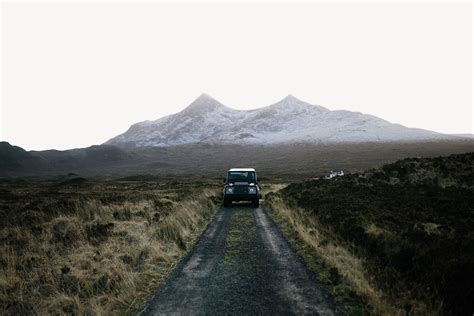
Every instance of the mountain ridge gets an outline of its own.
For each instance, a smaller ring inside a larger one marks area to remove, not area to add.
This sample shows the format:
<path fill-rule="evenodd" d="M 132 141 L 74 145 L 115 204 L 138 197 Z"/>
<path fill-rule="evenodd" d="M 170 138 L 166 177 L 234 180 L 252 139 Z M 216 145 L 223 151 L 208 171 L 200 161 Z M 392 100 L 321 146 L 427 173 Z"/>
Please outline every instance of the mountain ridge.
<path fill-rule="evenodd" d="M 110 139 L 105 144 L 123 147 L 141 147 L 154 146 L 163 147 L 186 144 L 199 143 L 222 144 L 241 144 L 268 145 L 294 143 L 308 143 L 312 144 L 325 143 L 389 142 L 398 141 L 419 141 L 449 139 L 453 139 L 453 136 L 426 130 L 406 127 L 399 124 L 391 123 L 375 116 L 362 113 L 343 110 L 330 110 L 322 106 L 310 104 L 297 98 L 290 94 L 281 100 L 271 105 L 249 110 L 238 110 L 228 107 L 207 94 L 202 94 L 182 111 L 154 120 L 135 123 L 124 133 Z"/>

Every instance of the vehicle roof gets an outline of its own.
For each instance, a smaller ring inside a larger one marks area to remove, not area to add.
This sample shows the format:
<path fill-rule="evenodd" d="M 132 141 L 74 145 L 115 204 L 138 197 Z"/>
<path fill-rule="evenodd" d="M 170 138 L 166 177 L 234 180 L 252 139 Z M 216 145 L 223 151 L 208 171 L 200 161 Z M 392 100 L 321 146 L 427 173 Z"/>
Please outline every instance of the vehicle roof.
<path fill-rule="evenodd" d="M 255 172 L 255 169 L 253 168 L 232 168 L 228 171 L 230 172 L 231 171 L 251 171 Z"/>

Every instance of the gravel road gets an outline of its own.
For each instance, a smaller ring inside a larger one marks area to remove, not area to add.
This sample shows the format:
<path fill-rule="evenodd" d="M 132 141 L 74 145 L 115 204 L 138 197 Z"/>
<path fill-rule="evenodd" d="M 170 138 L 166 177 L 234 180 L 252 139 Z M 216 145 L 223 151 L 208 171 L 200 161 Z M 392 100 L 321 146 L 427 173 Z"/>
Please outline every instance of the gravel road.
<path fill-rule="evenodd" d="M 312 273 L 284 238 L 263 207 L 256 209 L 244 204 L 238 204 L 228 208 L 221 208 L 213 222 L 209 226 L 188 256 L 180 263 L 165 284 L 157 292 L 140 315 L 156 315 L 263 314 L 289 314 L 336 315 L 342 313 L 324 287 L 320 285 Z"/>

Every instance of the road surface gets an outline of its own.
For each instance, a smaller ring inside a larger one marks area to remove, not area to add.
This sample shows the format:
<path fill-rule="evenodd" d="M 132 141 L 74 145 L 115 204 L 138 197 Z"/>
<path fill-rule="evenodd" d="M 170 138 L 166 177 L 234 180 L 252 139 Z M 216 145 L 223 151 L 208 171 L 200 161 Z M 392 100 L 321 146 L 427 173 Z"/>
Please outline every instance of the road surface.
<path fill-rule="evenodd" d="M 153 315 L 254 314 L 296 314 L 329 315 L 342 314 L 341 309 L 335 304 L 327 291 L 316 279 L 285 239 L 262 207 L 256 209 L 244 204 L 237 204 L 229 208 L 221 208 L 213 221 L 208 227 L 188 256 L 180 263 L 165 284 L 160 288 L 140 315 Z"/>

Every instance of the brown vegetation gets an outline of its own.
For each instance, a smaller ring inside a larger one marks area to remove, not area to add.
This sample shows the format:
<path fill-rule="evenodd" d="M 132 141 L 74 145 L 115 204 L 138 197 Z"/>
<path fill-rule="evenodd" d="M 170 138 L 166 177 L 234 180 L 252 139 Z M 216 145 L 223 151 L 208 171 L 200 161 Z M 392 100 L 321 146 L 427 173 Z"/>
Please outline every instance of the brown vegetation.
<path fill-rule="evenodd" d="M 177 182 L 173 180 L 143 181 L 137 178 L 132 181 L 110 181 L 72 177 L 61 181 L 31 182 L 19 180 L 0 183 L 0 314 L 134 314 L 142 307 L 144 302 L 169 273 L 210 220 L 215 212 L 219 194 L 219 184 L 199 181 Z"/>
<path fill-rule="evenodd" d="M 407 159 L 359 174 L 353 174 L 330 180 L 316 180 L 290 185 L 277 193 L 267 195 L 266 201 L 271 213 L 284 232 L 325 282 L 331 286 L 336 296 L 354 311 L 361 309 L 378 314 L 470 314 L 474 309 L 474 253 L 472 228 L 474 224 L 474 153 L 427 159 Z"/>

